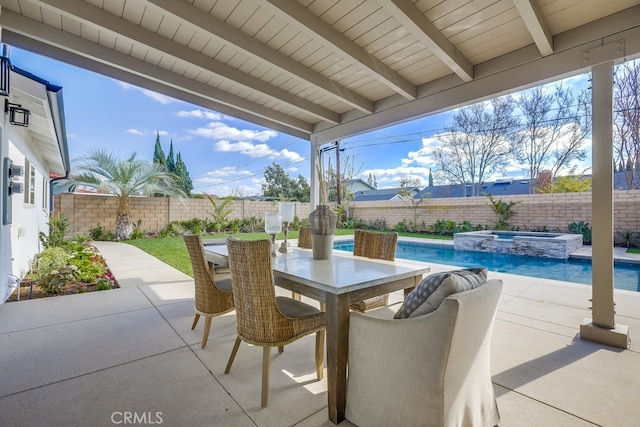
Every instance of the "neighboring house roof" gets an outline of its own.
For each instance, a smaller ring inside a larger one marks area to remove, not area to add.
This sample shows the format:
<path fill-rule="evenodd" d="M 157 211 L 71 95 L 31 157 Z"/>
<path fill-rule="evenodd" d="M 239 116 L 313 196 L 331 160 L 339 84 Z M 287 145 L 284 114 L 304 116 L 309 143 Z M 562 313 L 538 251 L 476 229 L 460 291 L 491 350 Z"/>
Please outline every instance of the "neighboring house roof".
<path fill-rule="evenodd" d="M 361 179 L 353 179 L 351 180 L 345 181 L 344 186 L 346 186 L 351 193 L 355 193 L 359 191 L 376 190 L 376 188 L 365 181 Z"/>
<path fill-rule="evenodd" d="M 508 195 L 529 194 L 531 187 L 531 179 L 519 178 L 521 179 L 505 179 L 492 182 L 486 182 L 482 184 L 482 188 L 476 191 L 476 195 L 480 196 L 485 194 L 498 195 Z M 447 185 L 426 187 L 420 192 L 414 196 L 414 199 L 426 198 L 470 197 L 473 193 L 471 184 L 457 184 L 453 185 Z"/>
<path fill-rule="evenodd" d="M 363 201 L 380 201 L 397 200 L 406 198 L 400 195 L 400 191 L 409 191 L 410 195 L 415 194 L 420 190 L 416 187 L 407 189 L 405 188 L 399 188 L 381 189 L 371 190 L 356 192 L 352 201 L 358 202 Z"/>
<path fill-rule="evenodd" d="M 530 194 L 531 190 L 531 180 L 526 178 L 521 178 L 517 179 L 506 179 L 490 182 L 483 183 L 478 195 L 490 194 L 495 196 L 508 195 Z M 470 184 L 452 184 L 426 187 L 412 198 L 414 199 L 425 198 L 469 197 L 472 193 Z M 624 172 L 615 172 L 613 185 L 615 190 L 627 190 L 627 182 Z M 633 188 L 640 188 L 640 173 L 638 173 L 634 179 Z M 591 178 L 591 175 L 582 175 L 586 178 Z"/>
<path fill-rule="evenodd" d="M 31 135 L 35 147 L 42 157 L 45 166 L 50 174 L 63 177 L 68 175 L 70 170 L 70 163 L 66 131 L 62 87 L 54 85 L 43 79 L 12 64 L 11 69 L 11 83 L 10 88 L 11 102 L 18 104 L 30 111 L 30 121 L 27 130 Z"/>

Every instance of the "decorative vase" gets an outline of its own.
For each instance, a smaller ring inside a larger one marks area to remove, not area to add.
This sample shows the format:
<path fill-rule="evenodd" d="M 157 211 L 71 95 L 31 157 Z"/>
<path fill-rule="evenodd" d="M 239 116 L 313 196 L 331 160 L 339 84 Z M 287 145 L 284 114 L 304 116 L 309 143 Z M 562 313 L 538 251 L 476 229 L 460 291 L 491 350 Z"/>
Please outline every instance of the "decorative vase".
<path fill-rule="evenodd" d="M 312 243 L 312 251 L 314 259 L 327 259 L 331 258 L 335 233 L 337 219 L 337 215 L 333 211 L 328 205 L 317 205 L 316 209 L 310 213 L 309 217 L 310 223 Z"/>

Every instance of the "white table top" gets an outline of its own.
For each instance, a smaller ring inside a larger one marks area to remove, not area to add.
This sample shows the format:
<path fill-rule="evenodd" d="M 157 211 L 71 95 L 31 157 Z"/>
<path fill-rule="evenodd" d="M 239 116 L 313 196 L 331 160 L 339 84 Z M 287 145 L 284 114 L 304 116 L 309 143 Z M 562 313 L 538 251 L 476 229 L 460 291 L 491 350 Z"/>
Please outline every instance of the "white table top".
<path fill-rule="evenodd" d="M 272 268 L 275 275 L 327 292 L 335 294 L 347 293 L 422 274 L 428 273 L 430 269 L 428 264 L 416 261 L 402 260 L 388 261 L 371 259 L 364 257 L 353 256 L 350 252 L 334 250 L 331 258 L 327 260 L 319 260 L 313 259 L 312 250 L 293 247 L 289 252 L 284 254 L 280 253 L 272 259 Z M 205 252 L 226 258 L 228 254 L 226 245 L 205 245 Z"/>

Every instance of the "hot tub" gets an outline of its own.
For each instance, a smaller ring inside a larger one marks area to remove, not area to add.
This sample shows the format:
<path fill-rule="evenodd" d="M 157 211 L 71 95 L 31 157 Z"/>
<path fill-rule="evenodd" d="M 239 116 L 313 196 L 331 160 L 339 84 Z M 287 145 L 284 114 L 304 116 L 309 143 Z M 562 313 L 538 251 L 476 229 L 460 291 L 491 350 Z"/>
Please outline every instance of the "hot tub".
<path fill-rule="evenodd" d="M 459 250 L 466 250 L 499 253 L 504 254 L 533 256 L 560 259 L 568 259 L 569 255 L 582 247 L 582 234 L 573 234 L 537 232 L 504 231 L 490 230 L 454 233 L 454 249 Z"/>

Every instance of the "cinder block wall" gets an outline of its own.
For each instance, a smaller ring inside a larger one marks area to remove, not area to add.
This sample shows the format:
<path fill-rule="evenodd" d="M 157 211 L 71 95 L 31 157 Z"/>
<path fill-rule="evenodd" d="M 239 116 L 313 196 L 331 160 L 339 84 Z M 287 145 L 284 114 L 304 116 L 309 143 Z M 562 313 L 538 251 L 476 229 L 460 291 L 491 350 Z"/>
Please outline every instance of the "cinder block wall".
<path fill-rule="evenodd" d="M 350 207 L 350 215 L 368 222 L 385 218 L 388 228 L 402 221 L 412 222 L 417 216 L 417 223 L 430 225 L 439 220 L 452 220 L 458 222 L 468 220 L 474 225 L 492 226 L 496 219 L 487 197 L 423 199 L 416 207 L 409 201 L 369 202 L 351 202 Z M 520 202 L 513 208 L 516 214 L 510 221 L 511 226 L 519 226 L 523 231 L 538 226 L 546 226 L 550 229 L 558 228 L 565 231 L 570 223 L 576 221 L 584 221 L 592 225 L 591 193 L 559 193 L 557 194 L 537 194 L 513 196 L 494 196 L 494 200 L 501 200 L 505 202 Z M 614 191 L 614 230 L 640 230 L 640 190 Z"/>
<path fill-rule="evenodd" d="M 415 207 L 411 201 L 353 202 L 349 203 L 349 214 L 358 220 L 362 219 L 368 222 L 384 219 L 389 229 L 402 221 L 413 222 L 415 212 L 418 224 L 430 225 L 439 220 L 470 221 L 473 225 L 492 226 L 496 218 L 486 196 L 461 198 L 425 199 Z M 513 226 L 519 226 L 523 231 L 538 226 L 546 226 L 550 230 L 557 228 L 565 230 L 572 221 L 584 221 L 592 225 L 591 208 L 591 193 L 559 193 L 493 197 L 497 200 L 519 202 L 514 208 L 516 214 L 509 223 Z M 54 212 L 61 212 L 69 221 L 68 236 L 88 234 L 89 229 L 99 224 L 106 230 L 115 231 L 115 220 L 117 207 L 116 198 L 107 195 L 63 193 L 54 196 Z M 137 197 L 130 200 L 134 222 L 141 218 L 143 231 L 156 232 L 167 227 L 170 222 L 188 220 L 195 218 L 212 218 L 213 207 L 208 199 L 187 199 L 181 202 L 175 199 L 158 197 L 151 198 Z M 640 231 L 640 190 L 614 192 L 614 230 Z M 277 202 L 237 200 L 227 206 L 233 211 L 228 217 L 242 219 L 253 216 L 263 219 L 265 211 L 277 210 Z M 296 203 L 296 214 L 300 219 L 307 218 L 311 210 L 310 203 Z"/>
<path fill-rule="evenodd" d="M 100 224 L 107 231 L 115 232 L 116 228 L 115 224 L 117 208 L 117 201 L 115 197 L 109 195 L 76 193 L 63 193 L 54 196 L 54 213 L 61 213 L 70 221 L 66 236 L 71 237 L 78 235 L 87 235 L 90 229 Z M 167 227 L 170 222 L 189 220 L 195 218 L 212 219 L 213 207 L 209 199 L 186 199 L 182 202 L 176 199 L 160 197 L 133 197 L 130 201 L 133 222 L 141 220 L 141 230 L 148 232 L 157 232 Z M 229 215 L 230 219 L 242 219 L 253 216 L 264 219 L 264 212 L 278 209 L 278 203 L 274 202 L 239 200 L 231 203 L 226 207 L 232 211 Z M 300 219 L 308 217 L 310 212 L 309 203 L 296 203 L 295 213 Z"/>

